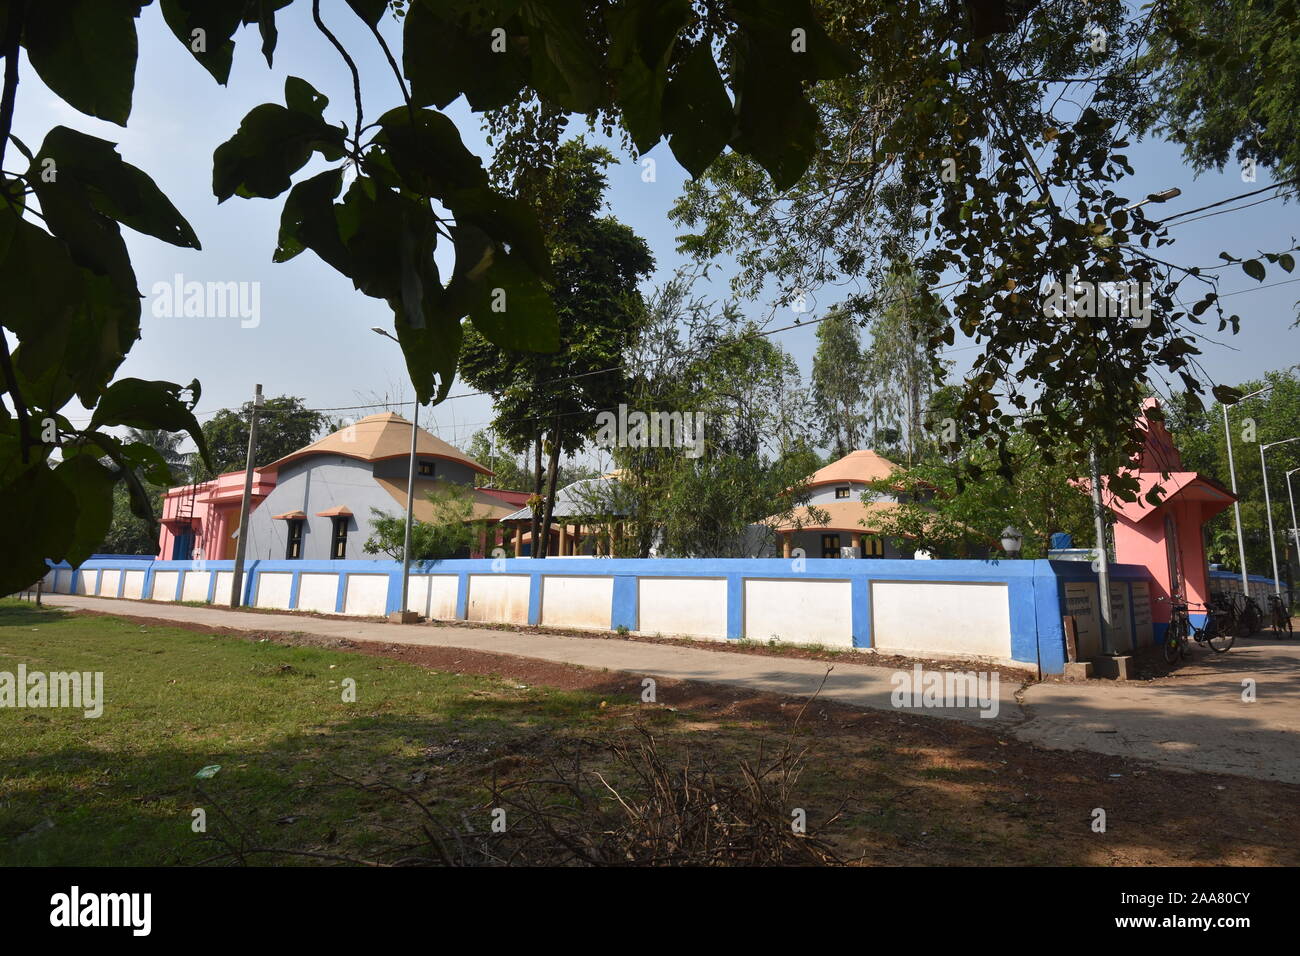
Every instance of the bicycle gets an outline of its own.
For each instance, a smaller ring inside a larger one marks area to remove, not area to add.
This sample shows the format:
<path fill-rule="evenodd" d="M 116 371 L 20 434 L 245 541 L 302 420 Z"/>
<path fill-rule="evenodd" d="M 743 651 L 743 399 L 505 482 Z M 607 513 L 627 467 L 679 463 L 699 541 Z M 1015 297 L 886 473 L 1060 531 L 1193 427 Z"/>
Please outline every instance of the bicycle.
<path fill-rule="evenodd" d="M 1233 632 L 1239 637 L 1249 637 L 1261 630 L 1262 626 L 1263 614 L 1257 602 L 1249 595 L 1237 595 L 1234 601 L 1234 623 Z M 1240 606 L 1236 606 L 1239 600 Z"/>
<path fill-rule="evenodd" d="M 1171 608 L 1171 617 L 1162 648 L 1165 661 L 1171 665 L 1179 659 L 1188 657 L 1188 637 L 1200 644 L 1206 644 L 1217 653 L 1226 653 L 1235 643 L 1235 633 L 1224 627 L 1220 618 L 1221 612 L 1214 607 L 1214 602 L 1205 606 L 1206 620 L 1202 627 L 1197 627 L 1192 624 L 1188 615 L 1189 603 L 1179 600 L 1169 601 Z"/>
<path fill-rule="evenodd" d="M 1290 610 L 1278 594 L 1268 594 L 1272 630 L 1278 633 L 1285 632 L 1288 637 L 1293 633 Z"/>

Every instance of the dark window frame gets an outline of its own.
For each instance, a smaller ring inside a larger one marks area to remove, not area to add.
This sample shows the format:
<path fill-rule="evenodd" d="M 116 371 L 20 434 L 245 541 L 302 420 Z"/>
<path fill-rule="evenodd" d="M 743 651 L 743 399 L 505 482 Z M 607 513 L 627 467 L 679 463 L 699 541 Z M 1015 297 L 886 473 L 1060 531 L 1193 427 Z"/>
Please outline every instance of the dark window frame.
<path fill-rule="evenodd" d="M 331 518 L 332 524 L 331 533 L 330 560 L 345 560 L 346 556 L 349 518 L 345 516 L 334 516 Z"/>
<path fill-rule="evenodd" d="M 431 461 L 417 461 L 417 477 L 435 477 L 435 462 Z"/>
<path fill-rule="evenodd" d="M 840 534 L 821 534 L 822 548 L 822 558 L 837 558 L 841 556 L 840 549 Z"/>
<path fill-rule="evenodd" d="M 851 491 L 849 486 L 835 488 L 835 500 L 849 499 Z"/>
<path fill-rule="evenodd" d="M 304 541 L 305 519 L 299 518 L 287 519 L 287 538 L 285 560 L 302 560 L 302 549 Z"/>

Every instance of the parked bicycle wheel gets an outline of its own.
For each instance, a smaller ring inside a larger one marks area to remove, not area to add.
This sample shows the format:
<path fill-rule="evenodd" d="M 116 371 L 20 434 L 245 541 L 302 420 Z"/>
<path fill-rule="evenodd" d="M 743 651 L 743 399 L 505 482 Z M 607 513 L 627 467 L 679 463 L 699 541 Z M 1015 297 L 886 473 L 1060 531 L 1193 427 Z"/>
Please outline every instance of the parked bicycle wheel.
<path fill-rule="evenodd" d="M 1212 649 L 1218 653 L 1226 653 L 1235 643 L 1236 635 L 1230 631 L 1220 630 L 1208 638 L 1207 642 Z"/>
<path fill-rule="evenodd" d="M 1258 605 L 1253 598 L 1246 597 L 1237 617 L 1238 626 L 1235 632 L 1238 637 L 1249 637 L 1256 633 L 1260 630 L 1262 621 L 1262 613 Z"/>
<path fill-rule="evenodd" d="M 1183 648 L 1186 640 L 1187 626 L 1187 619 L 1175 613 L 1169 624 L 1165 637 L 1163 648 L 1163 654 L 1166 663 L 1171 665 L 1176 662 L 1183 653 Z"/>

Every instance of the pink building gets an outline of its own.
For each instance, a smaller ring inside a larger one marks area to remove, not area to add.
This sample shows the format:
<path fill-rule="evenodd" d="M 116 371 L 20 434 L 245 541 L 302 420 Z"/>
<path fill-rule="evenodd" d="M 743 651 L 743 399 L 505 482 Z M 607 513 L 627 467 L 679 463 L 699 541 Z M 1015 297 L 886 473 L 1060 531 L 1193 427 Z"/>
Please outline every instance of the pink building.
<path fill-rule="evenodd" d="M 203 483 L 169 489 L 163 498 L 161 522 L 159 558 L 163 560 L 189 560 L 195 557 L 211 560 L 234 559 L 237 540 L 233 535 L 238 526 L 245 475 L 244 471 L 233 471 Z M 276 485 L 276 472 L 268 469 L 258 469 L 254 471 L 250 512 L 260 504 Z"/>
<path fill-rule="evenodd" d="M 1181 456 L 1163 423 L 1146 419 L 1145 410 L 1160 407 L 1153 397 L 1145 402 L 1138 425 L 1147 435 L 1133 474 L 1140 486 L 1137 501 L 1127 502 L 1108 494 L 1105 502 L 1117 518 L 1114 528 L 1115 560 L 1120 563 L 1146 566 L 1153 578 L 1152 619 L 1156 624 L 1167 623 L 1170 617 L 1168 598 L 1176 593 L 1193 605 L 1189 610 L 1194 618 L 1210 597 L 1209 575 L 1202 528 L 1207 521 L 1233 504 L 1234 495 L 1217 482 L 1195 472 L 1184 471 Z M 1158 484 L 1163 490 L 1161 504 L 1152 506 L 1144 497 Z"/>

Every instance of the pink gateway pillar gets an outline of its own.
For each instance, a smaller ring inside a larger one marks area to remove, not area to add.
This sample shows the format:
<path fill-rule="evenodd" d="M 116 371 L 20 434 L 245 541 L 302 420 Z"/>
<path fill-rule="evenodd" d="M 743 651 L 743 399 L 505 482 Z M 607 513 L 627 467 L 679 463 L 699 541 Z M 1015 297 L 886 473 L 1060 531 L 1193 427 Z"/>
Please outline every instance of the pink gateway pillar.
<path fill-rule="evenodd" d="M 1108 493 L 1104 500 L 1116 517 L 1114 532 L 1116 562 L 1146 566 L 1153 579 L 1152 621 L 1167 624 L 1170 617 L 1168 598 L 1177 593 L 1192 605 L 1188 612 L 1195 617 L 1209 599 L 1209 576 L 1202 528 L 1207 521 L 1231 505 L 1235 497 L 1218 482 L 1194 472 L 1183 471 L 1181 456 L 1163 422 L 1146 419 L 1145 410 L 1160 407 L 1154 397 L 1145 401 L 1138 425 L 1146 434 L 1143 450 L 1130 473 L 1140 485 L 1137 501 L 1125 502 Z M 1161 505 L 1151 505 L 1145 495 L 1158 484 L 1162 489 Z"/>

